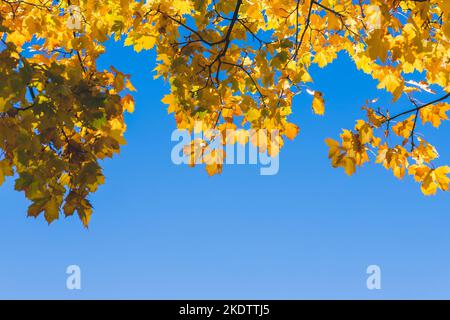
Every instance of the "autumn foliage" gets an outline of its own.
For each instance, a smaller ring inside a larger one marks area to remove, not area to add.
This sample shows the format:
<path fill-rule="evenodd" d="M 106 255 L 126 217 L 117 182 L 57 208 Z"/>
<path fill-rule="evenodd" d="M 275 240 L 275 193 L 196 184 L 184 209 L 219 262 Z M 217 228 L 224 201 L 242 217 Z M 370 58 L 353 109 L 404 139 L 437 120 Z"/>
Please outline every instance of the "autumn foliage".
<path fill-rule="evenodd" d="M 326 88 L 316 88 L 309 70 L 313 64 L 323 69 L 343 52 L 353 60 L 357 69 L 378 81 L 378 88 L 392 93 L 393 103 L 405 95 L 410 103 L 402 107 L 379 106 L 376 100 L 371 100 L 363 107 L 368 115 L 357 122 L 354 128 L 343 130 L 338 140 L 326 139 L 332 166 L 343 168 L 350 176 L 368 161 L 379 163 L 399 178 L 412 175 L 427 196 L 449 188 L 450 166 L 436 167 L 432 162 L 439 157 L 436 148 L 416 133 L 419 126 L 440 126 L 448 119 L 450 88 L 450 0 L 168 0 L 134 1 L 117 0 L 27 1 L 0 0 L 0 185 L 7 176 L 16 175 L 15 189 L 23 192 L 32 203 L 27 214 L 38 217 L 42 212 L 49 223 L 58 218 L 62 210 L 67 217 L 76 212 L 87 227 L 92 213 L 92 206 L 87 197 L 105 181 L 98 161 L 116 155 L 124 143 L 124 112 L 134 111 L 133 88 L 128 75 L 112 67 L 108 71 L 97 68 L 97 60 L 105 51 L 105 42 L 112 38 L 136 50 L 156 50 L 158 62 L 154 77 L 162 77 L 170 84 L 171 93 L 162 99 L 175 119 L 178 128 L 192 130 L 201 121 L 203 130 L 215 129 L 221 132 L 231 129 L 278 130 L 281 134 L 274 148 L 262 148 L 276 156 L 286 139 L 295 139 L 300 128 L 288 118 L 298 106 L 291 104 L 295 95 L 304 94 L 311 96 L 311 109 L 318 115 L 326 114 Z M 68 28 L 68 20 L 81 19 L 81 25 L 78 29 Z M 222 172 L 222 165 L 207 168 L 210 175 Z M 208 143 L 203 143 L 202 155 L 208 156 Z M 67 10 L 75 5 L 80 11 Z M 259 143 L 257 139 L 243 143 Z"/>

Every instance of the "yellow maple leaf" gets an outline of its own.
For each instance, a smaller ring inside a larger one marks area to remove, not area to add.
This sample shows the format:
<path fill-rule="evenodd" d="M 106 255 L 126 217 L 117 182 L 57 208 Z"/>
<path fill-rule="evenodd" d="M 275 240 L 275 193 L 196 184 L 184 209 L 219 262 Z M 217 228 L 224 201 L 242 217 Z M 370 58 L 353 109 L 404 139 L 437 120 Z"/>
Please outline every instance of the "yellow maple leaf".
<path fill-rule="evenodd" d="M 409 138 L 413 130 L 414 126 L 415 115 L 411 115 L 407 120 L 400 122 L 396 125 L 391 128 L 394 132 L 394 133 L 401 137 L 406 138 L 404 139 Z"/>
<path fill-rule="evenodd" d="M 129 113 L 133 113 L 135 109 L 135 103 L 134 99 L 131 95 L 127 94 L 122 100 L 122 102 L 124 110 L 128 111 Z"/>
<path fill-rule="evenodd" d="M 295 138 L 298 134 L 300 129 L 299 128 L 297 125 L 290 123 L 288 123 L 285 127 L 285 134 L 288 139 L 292 140 L 296 139 Z"/>
<path fill-rule="evenodd" d="M 260 119 L 261 115 L 261 110 L 254 108 L 252 108 L 247 112 L 246 117 L 249 122 L 253 122 Z"/>
<path fill-rule="evenodd" d="M 440 127 L 442 121 L 447 120 L 449 119 L 446 113 L 450 110 L 450 104 L 446 103 L 440 103 L 435 105 L 434 105 L 423 108 L 420 110 L 420 114 L 423 124 L 427 123 L 428 122 L 432 123 L 433 126 L 437 128 Z"/>
<path fill-rule="evenodd" d="M 325 113 L 325 101 L 321 92 L 315 90 L 314 95 L 312 106 L 314 113 L 318 115 L 324 115 Z"/>

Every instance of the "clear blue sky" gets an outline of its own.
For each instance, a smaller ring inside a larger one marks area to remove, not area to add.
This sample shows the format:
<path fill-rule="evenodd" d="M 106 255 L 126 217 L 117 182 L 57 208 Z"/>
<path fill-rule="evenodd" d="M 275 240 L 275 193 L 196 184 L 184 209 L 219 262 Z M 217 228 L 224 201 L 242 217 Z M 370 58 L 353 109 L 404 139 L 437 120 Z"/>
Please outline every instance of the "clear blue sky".
<path fill-rule="evenodd" d="M 369 165 L 352 178 L 330 166 L 324 139 L 328 137 L 336 138 L 343 127 L 351 127 L 362 114 L 360 110 L 366 99 L 380 96 L 373 79 L 356 71 L 345 55 L 324 70 L 312 69 L 316 87 L 324 92 L 327 102 L 327 116 L 322 118 L 311 114 L 310 97 L 300 96 L 295 102 L 294 121 L 301 126 L 301 133 L 295 141 L 287 144 L 281 155 L 279 175 L 261 177 L 257 166 L 226 166 L 223 175 L 210 178 L 203 169 L 173 166 L 169 156 L 174 143 L 169 138 L 175 125 L 160 100 L 170 90 L 163 82 L 153 80 L 154 53 L 137 54 L 119 44 L 109 44 L 109 53 L 102 58 L 102 66 L 112 65 L 131 74 L 138 91 L 136 112 L 128 117 L 127 145 L 119 157 L 104 162 L 106 183 L 92 198 L 96 210 L 89 230 L 83 229 L 77 218 L 62 219 L 49 227 L 42 217 L 37 220 L 26 218 L 27 202 L 23 195 L 14 191 L 11 178 L 0 190 L 0 298 L 68 298 L 225 299 L 378 298 L 450 298 L 450 195 L 442 193 L 435 197 L 424 197 L 411 178 L 400 181 L 378 165 Z M 448 143 L 450 125 L 446 124 L 437 132 L 429 129 L 429 141 L 439 146 L 442 160 L 450 162 Z M 382 272 L 382 291 L 369 291 L 366 287 L 366 267 L 372 264 L 380 265 Z M 80 265 L 82 272 L 82 291 L 66 290 L 66 267 L 72 264 Z M 381 93 L 381 101 L 388 103 L 389 97 Z"/>

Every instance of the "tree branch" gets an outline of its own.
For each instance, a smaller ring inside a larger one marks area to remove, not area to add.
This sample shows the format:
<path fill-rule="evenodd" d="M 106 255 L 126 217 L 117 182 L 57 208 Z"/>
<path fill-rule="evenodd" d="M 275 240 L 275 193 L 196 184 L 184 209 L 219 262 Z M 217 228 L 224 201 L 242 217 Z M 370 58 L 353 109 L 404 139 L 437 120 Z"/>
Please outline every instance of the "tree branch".
<path fill-rule="evenodd" d="M 384 120 L 383 123 L 390 122 L 400 117 L 414 112 L 419 111 L 422 109 L 430 106 L 445 100 L 450 97 L 450 93 L 447 93 L 446 95 L 440 98 L 420 106 L 418 106 L 414 108 L 400 113 L 396 115 Z"/>

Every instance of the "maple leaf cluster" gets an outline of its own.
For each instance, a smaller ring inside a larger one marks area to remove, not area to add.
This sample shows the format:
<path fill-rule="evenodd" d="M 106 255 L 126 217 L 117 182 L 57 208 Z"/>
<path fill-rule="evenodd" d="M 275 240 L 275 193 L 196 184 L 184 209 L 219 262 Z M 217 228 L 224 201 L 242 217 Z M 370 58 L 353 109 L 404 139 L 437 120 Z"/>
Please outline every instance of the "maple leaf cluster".
<path fill-rule="evenodd" d="M 293 98 L 301 93 L 311 96 L 311 110 L 318 115 L 324 115 L 326 102 L 323 90 L 315 87 L 309 68 L 314 65 L 324 68 L 344 52 L 352 59 L 358 69 L 378 80 L 378 89 L 391 93 L 394 102 L 406 95 L 411 105 L 399 110 L 379 106 L 373 99 L 364 106 L 367 117 L 358 121 L 352 130 L 343 130 L 339 141 L 327 139 L 332 166 L 343 168 L 349 176 L 366 163 L 373 161 L 382 165 L 400 179 L 408 174 L 421 184 L 423 193 L 429 195 L 449 188 L 449 166 L 436 167 L 433 162 L 439 157 L 435 147 L 417 134 L 418 127 L 430 124 L 436 128 L 448 120 L 450 83 L 450 2 L 446 0 L 204 0 L 100 1 L 88 0 L 54 1 L 30 0 L 26 1 L 0 0 L 0 17 L 0 184 L 8 176 L 18 175 L 14 186 L 32 201 L 28 213 L 31 217 L 43 214 L 49 223 L 58 218 L 61 211 L 66 215 L 77 213 L 87 227 L 92 213 L 92 206 L 87 197 L 105 181 L 99 161 L 120 152 L 126 128 L 124 113 L 134 111 L 133 88 L 128 75 L 114 68 L 99 70 L 97 60 L 105 51 L 105 42 L 112 38 L 137 51 L 156 50 L 158 63 L 155 78 L 163 77 L 170 85 L 172 92 L 162 99 L 175 119 L 178 128 L 193 131 L 196 123 L 202 122 L 202 131 L 215 130 L 224 134 L 230 130 L 248 129 L 281 132 L 273 157 L 279 152 L 286 139 L 295 139 L 300 128 L 288 119 L 293 111 Z M 78 31 L 68 27 L 67 22 L 74 15 L 68 8 L 76 5 L 82 25 Z M 222 165 L 208 165 L 207 170 L 211 176 L 222 171 Z M 205 161 L 217 156 L 205 150 L 201 153 Z M 259 144 L 258 140 L 245 139 L 244 143 Z M 197 145 L 208 146 L 208 140 Z"/>

